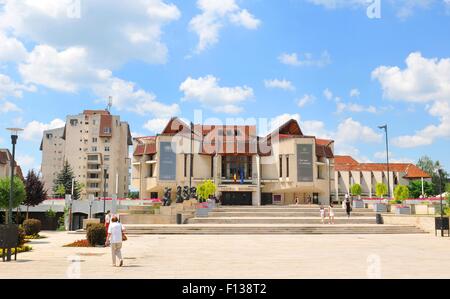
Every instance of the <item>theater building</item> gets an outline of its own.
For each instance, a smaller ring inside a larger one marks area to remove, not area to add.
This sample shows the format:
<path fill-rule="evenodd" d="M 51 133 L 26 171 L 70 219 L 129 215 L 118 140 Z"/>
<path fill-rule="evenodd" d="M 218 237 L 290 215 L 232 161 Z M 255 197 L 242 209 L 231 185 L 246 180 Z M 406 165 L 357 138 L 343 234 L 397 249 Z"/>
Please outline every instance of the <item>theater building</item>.
<path fill-rule="evenodd" d="M 418 180 L 431 182 L 431 178 L 429 174 L 425 172 L 415 165 L 411 163 L 389 163 L 389 174 L 387 170 L 387 164 L 381 163 L 360 163 L 350 156 L 335 156 L 335 189 L 338 197 L 342 199 L 346 194 L 350 194 L 351 185 L 358 184 L 362 186 L 362 197 L 376 197 L 376 184 L 383 183 L 388 187 L 388 180 L 390 193 L 392 196 L 396 186 L 401 185 L 409 185 L 410 181 Z"/>
<path fill-rule="evenodd" d="M 172 118 L 162 132 L 156 136 L 138 138 L 134 139 L 134 149 L 132 165 L 132 186 L 140 191 L 140 198 L 162 198 L 165 187 L 172 188 L 172 200 L 175 200 L 177 186 L 195 186 L 207 179 L 213 180 L 217 187 L 217 195 L 224 205 L 257 205 L 276 204 L 284 205 L 296 203 L 328 203 L 335 195 L 333 141 L 304 135 L 297 121 L 291 120 L 266 136 L 257 136 L 257 126 L 189 125 L 177 118 Z"/>

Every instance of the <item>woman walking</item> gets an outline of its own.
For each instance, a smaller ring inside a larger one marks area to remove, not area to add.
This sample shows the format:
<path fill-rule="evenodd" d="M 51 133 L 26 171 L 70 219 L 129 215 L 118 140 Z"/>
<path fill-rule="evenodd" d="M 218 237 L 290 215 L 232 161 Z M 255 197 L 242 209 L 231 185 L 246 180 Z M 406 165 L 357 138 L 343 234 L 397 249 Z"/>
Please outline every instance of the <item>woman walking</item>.
<path fill-rule="evenodd" d="M 332 204 L 330 203 L 328 208 L 329 224 L 334 224 L 334 216 L 335 216 Z"/>
<path fill-rule="evenodd" d="M 351 213 L 352 209 L 350 200 L 348 199 L 350 198 L 346 198 L 345 201 L 345 207 L 348 218 L 350 218 Z"/>
<path fill-rule="evenodd" d="M 113 222 L 109 225 L 107 239 L 107 244 L 110 244 L 112 253 L 112 259 L 113 267 L 117 267 L 116 260 L 116 256 L 119 260 L 119 267 L 123 267 L 123 260 L 121 250 L 122 246 L 122 242 L 126 240 L 126 238 L 122 224 L 119 223 L 117 216 L 113 216 L 111 220 Z"/>
<path fill-rule="evenodd" d="M 325 219 L 325 210 L 323 206 L 321 204 L 320 206 L 320 215 L 322 223 L 322 224 L 326 224 L 324 223 Z"/>

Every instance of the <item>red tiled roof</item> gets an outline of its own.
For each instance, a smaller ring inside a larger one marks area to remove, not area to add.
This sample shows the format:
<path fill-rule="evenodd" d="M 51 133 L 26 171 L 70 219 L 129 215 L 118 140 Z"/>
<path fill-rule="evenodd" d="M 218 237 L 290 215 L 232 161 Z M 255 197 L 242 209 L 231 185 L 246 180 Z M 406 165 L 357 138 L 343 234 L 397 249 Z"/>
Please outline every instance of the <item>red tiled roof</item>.
<path fill-rule="evenodd" d="M 332 149 L 328 146 L 317 144 L 316 145 L 316 156 L 319 157 L 325 157 L 330 159 L 335 157 L 334 156 Z"/>
<path fill-rule="evenodd" d="M 383 163 L 358 163 L 356 160 L 349 156 L 335 156 L 335 170 L 338 171 L 387 171 L 387 164 Z M 429 174 L 425 172 L 415 165 L 410 163 L 390 163 L 389 166 L 390 171 L 397 172 L 405 173 L 404 178 L 410 179 L 425 178 L 432 178 Z"/>
<path fill-rule="evenodd" d="M 112 116 L 110 115 L 101 115 L 100 124 L 100 129 L 99 136 L 102 137 L 111 137 L 112 135 Z M 109 132 L 105 132 L 105 129 L 108 129 L 109 127 Z"/>
<path fill-rule="evenodd" d="M 156 147 L 156 143 L 145 144 L 145 149 L 144 154 L 147 155 L 152 155 L 157 153 Z"/>
<path fill-rule="evenodd" d="M 133 154 L 135 156 L 140 156 L 144 155 L 145 149 L 145 144 L 138 144 Z"/>

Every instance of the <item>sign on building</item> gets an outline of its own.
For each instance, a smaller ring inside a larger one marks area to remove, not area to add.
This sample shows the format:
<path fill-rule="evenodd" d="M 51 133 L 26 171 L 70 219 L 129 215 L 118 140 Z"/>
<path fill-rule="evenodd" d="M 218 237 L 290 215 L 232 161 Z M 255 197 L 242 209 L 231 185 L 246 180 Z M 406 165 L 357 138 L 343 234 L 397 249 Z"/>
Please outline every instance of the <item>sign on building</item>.
<path fill-rule="evenodd" d="M 159 170 L 160 174 L 159 179 L 161 180 L 172 181 L 176 180 L 176 155 L 173 149 L 172 148 L 172 143 L 170 142 L 160 142 L 160 166 Z"/>
<path fill-rule="evenodd" d="M 313 182 L 313 149 L 312 144 L 297 144 L 297 174 L 299 182 Z"/>

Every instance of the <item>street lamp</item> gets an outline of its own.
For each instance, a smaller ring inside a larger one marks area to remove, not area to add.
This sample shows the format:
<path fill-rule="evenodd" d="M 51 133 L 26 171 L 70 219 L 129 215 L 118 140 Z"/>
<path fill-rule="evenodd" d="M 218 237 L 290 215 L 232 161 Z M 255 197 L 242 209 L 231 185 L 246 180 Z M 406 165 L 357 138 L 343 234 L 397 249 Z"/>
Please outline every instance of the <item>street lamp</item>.
<path fill-rule="evenodd" d="M 391 198 L 390 183 L 390 178 L 389 159 L 389 153 L 388 134 L 388 126 L 387 124 L 380 126 L 377 127 L 385 131 L 386 143 L 386 149 L 387 167 L 387 171 L 388 189 L 388 198 Z"/>
<path fill-rule="evenodd" d="M 441 232 L 441 236 L 444 237 L 444 231 L 443 227 L 444 223 L 444 215 L 443 204 L 442 179 L 442 167 L 441 169 L 440 165 L 436 171 L 439 177 L 439 183 L 440 201 L 440 214 Z"/>
<path fill-rule="evenodd" d="M 11 134 L 12 150 L 12 157 L 10 162 L 11 174 L 10 194 L 9 201 L 8 214 L 6 218 L 6 223 L 8 224 L 12 224 L 12 220 L 13 198 L 13 193 L 14 175 L 14 171 L 16 166 L 15 163 L 15 148 L 18 138 L 18 134 L 24 129 L 16 128 L 7 128 L 8 132 L 9 130 Z"/>
<path fill-rule="evenodd" d="M 106 190 L 107 178 L 108 174 L 107 172 L 107 168 L 104 168 L 104 180 L 103 201 L 103 221 L 105 224 L 106 208 L 106 197 L 107 193 Z"/>

